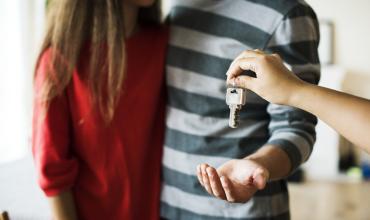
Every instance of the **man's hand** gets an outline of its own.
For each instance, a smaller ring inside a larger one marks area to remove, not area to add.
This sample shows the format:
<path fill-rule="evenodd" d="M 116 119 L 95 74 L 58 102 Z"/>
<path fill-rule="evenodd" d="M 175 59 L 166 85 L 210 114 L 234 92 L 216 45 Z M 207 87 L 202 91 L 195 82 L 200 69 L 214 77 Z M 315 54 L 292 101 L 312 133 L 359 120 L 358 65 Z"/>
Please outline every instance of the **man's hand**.
<path fill-rule="evenodd" d="M 197 166 L 197 173 L 198 179 L 201 184 L 207 191 L 210 194 L 221 199 L 229 201 L 229 202 L 244 203 L 251 199 L 257 190 L 263 189 L 269 179 L 269 171 L 264 167 L 252 160 L 248 159 L 235 159 L 227 162 L 218 168 L 217 170 L 207 164 L 202 164 Z"/>

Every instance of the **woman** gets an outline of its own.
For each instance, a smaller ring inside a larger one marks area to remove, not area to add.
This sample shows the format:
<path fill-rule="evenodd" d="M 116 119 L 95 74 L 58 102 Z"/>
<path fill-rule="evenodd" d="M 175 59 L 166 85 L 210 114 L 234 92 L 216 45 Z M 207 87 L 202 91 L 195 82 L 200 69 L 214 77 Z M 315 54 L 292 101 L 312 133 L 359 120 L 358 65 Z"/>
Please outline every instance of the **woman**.
<path fill-rule="evenodd" d="M 36 68 L 34 85 L 35 93 L 33 131 L 33 151 L 35 162 L 39 175 L 39 184 L 49 199 L 55 219 L 159 219 L 160 169 L 163 137 L 164 105 L 163 82 L 164 59 L 167 41 L 167 30 L 159 25 L 159 3 L 152 0 L 53 0 L 49 6 L 48 27 Z"/>

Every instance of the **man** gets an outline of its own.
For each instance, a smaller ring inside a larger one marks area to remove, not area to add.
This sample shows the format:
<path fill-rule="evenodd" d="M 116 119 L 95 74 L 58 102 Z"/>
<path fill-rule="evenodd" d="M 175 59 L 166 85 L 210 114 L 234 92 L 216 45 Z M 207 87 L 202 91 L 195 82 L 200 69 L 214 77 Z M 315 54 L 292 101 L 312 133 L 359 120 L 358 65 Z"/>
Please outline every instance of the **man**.
<path fill-rule="evenodd" d="M 165 145 L 163 163 L 163 181 L 161 201 L 161 214 L 163 218 L 177 220 L 188 219 L 289 219 L 289 207 L 287 185 L 283 179 L 309 158 L 315 139 L 315 130 L 316 118 L 308 113 L 291 107 L 269 104 L 252 92 L 248 93 L 247 102 L 240 114 L 241 122 L 237 129 L 228 128 L 229 107 L 225 104 L 226 78 L 225 74 L 232 60 L 243 50 L 259 48 L 266 51 L 279 53 L 287 65 L 304 80 L 313 83 L 318 83 L 320 72 L 317 50 L 319 38 L 317 18 L 314 12 L 305 2 L 297 0 L 178 0 L 173 2 L 170 15 L 171 35 L 167 61 L 167 75 L 168 97 Z M 232 172 L 224 172 L 231 186 L 236 185 L 234 174 L 247 163 L 248 171 L 262 176 L 262 181 L 249 190 L 241 201 L 250 199 L 247 203 L 239 204 L 229 203 L 210 196 L 202 187 L 196 176 L 196 166 L 201 163 L 206 163 Z"/>

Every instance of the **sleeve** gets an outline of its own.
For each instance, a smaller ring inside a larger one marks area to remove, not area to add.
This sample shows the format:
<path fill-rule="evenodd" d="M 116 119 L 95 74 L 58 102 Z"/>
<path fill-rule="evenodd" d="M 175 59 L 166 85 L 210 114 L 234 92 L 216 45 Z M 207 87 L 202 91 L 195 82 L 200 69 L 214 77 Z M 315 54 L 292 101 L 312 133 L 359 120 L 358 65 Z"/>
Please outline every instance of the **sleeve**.
<path fill-rule="evenodd" d="M 41 188 L 47 196 L 54 196 L 73 187 L 78 171 L 78 162 L 71 149 L 71 122 L 67 95 L 67 91 L 53 99 L 46 110 L 45 107 L 39 96 L 41 87 L 50 66 L 50 51 L 46 51 L 42 56 L 38 64 L 34 84 L 34 100 L 32 142 L 32 151 L 38 175 L 38 181 Z"/>
<path fill-rule="evenodd" d="M 319 34 L 319 27 L 316 15 L 312 9 L 307 5 L 300 4 L 291 9 L 284 17 L 274 32 L 266 46 L 265 50 L 272 53 L 278 53 L 282 58 L 287 67 L 295 73 L 302 79 L 310 83 L 317 84 L 320 78 L 320 66 L 318 54 Z M 315 128 L 317 121 L 316 117 L 302 110 L 292 107 L 274 104 L 269 104 L 267 110 L 270 115 L 271 119 L 269 126 L 270 137 L 267 143 L 278 147 L 284 150 L 290 158 L 292 166 L 291 173 L 310 157 L 316 138 Z"/>

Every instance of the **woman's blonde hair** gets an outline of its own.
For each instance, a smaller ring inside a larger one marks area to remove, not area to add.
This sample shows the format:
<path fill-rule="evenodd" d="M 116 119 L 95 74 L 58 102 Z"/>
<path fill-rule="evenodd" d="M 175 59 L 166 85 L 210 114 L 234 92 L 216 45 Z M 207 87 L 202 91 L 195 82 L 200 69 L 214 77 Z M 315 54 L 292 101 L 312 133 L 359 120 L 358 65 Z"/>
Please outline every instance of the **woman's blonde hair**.
<path fill-rule="evenodd" d="M 52 99 L 61 94 L 70 83 L 72 76 L 72 72 L 78 63 L 83 46 L 88 42 L 90 51 L 89 56 L 89 69 L 88 73 L 84 78 L 88 83 L 91 93 L 91 97 L 95 106 L 100 112 L 105 120 L 109 122 L 113 117 L 116 105 L 122 90 L 122 86 L 125 76 L 125 41 L 124 18 L 124 8 L 123 0 L 51 0 L 48 5 L 48 19 L 46 33 L 38 60 L 38 63 L 46 50 L 51 49 L 50 68 L 48 70 L 40 90 L 41 98 L 45 102 L 46 110 Z M 160 17 L 159 0 L 152 7 L 139 9 L 138 21 L 142 25 L 157 25 L 160 21 Z M 35 75 L 38 67 L 36 64 Z"/>

